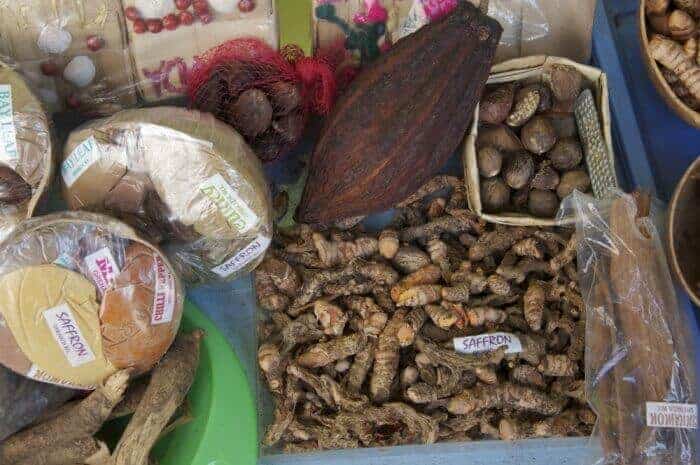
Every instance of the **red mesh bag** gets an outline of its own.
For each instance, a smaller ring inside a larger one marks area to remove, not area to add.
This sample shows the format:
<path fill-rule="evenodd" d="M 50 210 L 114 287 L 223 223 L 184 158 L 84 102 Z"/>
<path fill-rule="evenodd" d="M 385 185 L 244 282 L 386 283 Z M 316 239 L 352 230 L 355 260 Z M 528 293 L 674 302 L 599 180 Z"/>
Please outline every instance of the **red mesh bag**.
<path fill-rule="evenodd" d="M 286 46 L 278 52 L 261 40 L 251 38 L 230 40 L 212 49 L 196 60 L 190 77 L 188 90 L 191 106 L 212 113 L 238 130 L 246 139 L 263 161 L 275 160 L 288 151 L 301 139 L 304 127 L 311 113 L 325 115 L 330 111 L 336 95 L 336 83 L 332 66 L 324 59 L 306 57 L 298 46 Z"/>

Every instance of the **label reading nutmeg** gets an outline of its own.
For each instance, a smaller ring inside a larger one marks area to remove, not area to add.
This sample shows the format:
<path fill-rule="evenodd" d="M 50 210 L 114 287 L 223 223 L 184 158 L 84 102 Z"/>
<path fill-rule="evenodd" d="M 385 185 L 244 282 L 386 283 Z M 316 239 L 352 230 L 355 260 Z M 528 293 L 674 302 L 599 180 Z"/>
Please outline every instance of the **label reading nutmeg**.
<path fill-rule="evenodd" d="M 228 260 L 217 267 L 212 268 L 212 271 L 221 277 L 225 278 L 238 271 L 265 252 L 271 243 L 271 239 L 268 236 L 260 235 L 244 248 Z"/>
<path fill-rule="evenodd" d="M 102 296 L 112 284 L 120 271 L 118 266 L 109 248 L 105 247 L 92 254 L 85 257 L 85 263 L 89 271 L 90 276 L 100 292 Z"/>
<path fill-rule="evenodd" d="M 231 227 L 235 228 L 240 234 L 244 234 L 257 224 L 258 218 L 256 215 L 223 177 L 222 175 L 218 173 L 205 181 L 200 187 L 200 191 L 212 201 Z"/>
<path fill-rule="evenodd" d="M 506 346 L 506 353 L 510 354 L 522 352 L 522 346 L 518 337 L 510 333 L 497 332 L 473 336 L 458 338 L 454 338 L 453 343 L 456 352 L 464 354 L 470 354 L 493 351 L 503 346 Z"/>
<path fill-rule="evenodd" d="M 164 260 L 160 256 L 155 256 L 154 263 L 154 271 L 156 276 L 154 296 L 154 301 L 151 325 L 157 325 L 171 322 L 173 318 L 175 305 L 175 282 L 173 274 L 168 270 Z"/>
<path fill-rule="evenodd" d="M 61 163 L 61 174 L 65 184 L 69 188 L 96 162 L 101 158 L 101 152 L 94 136 L 90 136 L 89 138 L 79 144 L 65 160 Z"/>
<path fill-rule="evenodd" d="M 646 402 L 646 422 L 648 427 L 688 429 L 697 429 L 698 425 L 698 410 L 696 404 L 669 403 L 665 402 Z"/>
<path fill-rule="evenodd" d="M 14 123 L 14 119 L 12 95 L 12 89 L 10 85 L 0 85 L 0 161 L 13 169 L 16 168 L 19 160 L 16 129 Z"/>
<path fill-rule="evenodd" d="M 43 316 L 47 323 L 56 341 L 62 350 L 71 367 L 78 367 L 94 361 L 96 359 L 92 350 L 83 335 L 69 306 L 65 303 L 42 312 Z"/>

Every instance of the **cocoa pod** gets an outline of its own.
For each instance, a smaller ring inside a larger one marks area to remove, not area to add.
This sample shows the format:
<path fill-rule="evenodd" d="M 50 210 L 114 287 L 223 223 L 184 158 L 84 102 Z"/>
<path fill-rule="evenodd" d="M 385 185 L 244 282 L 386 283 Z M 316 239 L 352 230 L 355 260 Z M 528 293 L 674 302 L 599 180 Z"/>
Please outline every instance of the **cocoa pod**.
<path fill-rule="evenodd" d="M 18 174 L 12 169 L 6 166 L 0 166 L 0 205 L 18 205 L 28 200 L 32 194 L 31 186 Z"/>
<path fill-rule="evenodd" d="M 453 154 L 460 144 L 473 118 L 476 105 L 483 91 L 502 31 L 497 21 L 486 16 L 468 2 L 460 2 L 459 6 L 446 18 L 428 25 L 401 40 L 357 76 L 338 100 L 321 133 L 311 158 L 308 178 L 297 214 L 299 221 L 310 223 L 329 223 L 337 219 L 357 216 L 384 210 L 405 199 L 433 176 Z"/>

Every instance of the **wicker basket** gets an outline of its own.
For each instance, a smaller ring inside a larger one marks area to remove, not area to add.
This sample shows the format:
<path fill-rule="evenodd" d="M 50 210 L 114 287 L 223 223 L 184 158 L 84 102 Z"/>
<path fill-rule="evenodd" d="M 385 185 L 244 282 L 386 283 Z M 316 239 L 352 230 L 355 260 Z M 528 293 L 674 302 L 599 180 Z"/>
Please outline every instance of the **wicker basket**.
<path fill-rule="evenodd" d="M 573 66 L 581 72 L 585 80 L 585 86 L 592 89 L 597 107 L 605 144 L 609 157 L 614 158 L 612 143 L 607 77 L 601 70 L 592 67 L 579 64 L 567 59 L 555 57 L 541 56 L 532 56 L 508 61 L 493 67 L 487 84 L 497 84 L 516 81 L 524 81 L 530 83 L 540 81 L 547 68 L 553 64 L 564 64 Z M 487 221 L 501 224 L 527 226 L 550 226 L 573 223 L 574 217 L 567 217 L 560 220 L 554 219 L 540 218 L 519 213 L 488 214 L 483 212 L 480 191 L 480 178 L 477 164 L 476 147 L 476 142 L 478 134 L 479 108 L 477 107 L 473 123 L 464 145 L 463 156 L 463 164 L 468 192 L 469 208 Z M 593 170 L 589 169 L 589 173 L 593 182 Z M 586 159 L 588 165 L 591 161 Z"/>

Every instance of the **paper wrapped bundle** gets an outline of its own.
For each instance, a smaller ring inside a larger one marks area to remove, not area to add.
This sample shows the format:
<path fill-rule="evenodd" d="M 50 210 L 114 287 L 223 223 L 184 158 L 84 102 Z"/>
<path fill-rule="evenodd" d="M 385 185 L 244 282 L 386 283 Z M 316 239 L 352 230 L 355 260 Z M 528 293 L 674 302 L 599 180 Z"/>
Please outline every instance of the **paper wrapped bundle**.
<path fill-rule="evenodd" d="M 31 217 L 43 195 L 49 187 L 53 173 L 52 148 L 49 121 L 39 101 L 30 90 L 21 76 L 0 61 L 0 239 L 4 238 L 21 220 Z"/>
<path fill-rule="evenodd" d="M 133 229 L 118 221 L 99 214 L 83 212 L 67 212 L 24 221 L 6 240 L 0 253 L 0 363 L 18 373 L 34 379 L 73 388 L 92 389 L 117 370 L 131 368 L 135 374 L 144 373 L 157 363 L 172 343 L 178 330 L 182 314 L 184 295 L 181 284 L 167 258 L 158 250 L 141 239 Z"/>
<path fill-rule="evenodd" d="M 61 168 L 64 197 L 70 208 L 107 212 L 131 224 L 152 242 L 161 243 L 176 268 L 188 282 L 195 283 L 233 279 L 241 273 L 252 269 L 259 263 L 272 238 L 271 197 L 260 162 L 241 136 L 228 126 L 208 114 L 175 107 L 156 107 L 148 109 L 123 111 L 109 118 L 94 121 L 71 133 L 65 148 Z"/>

